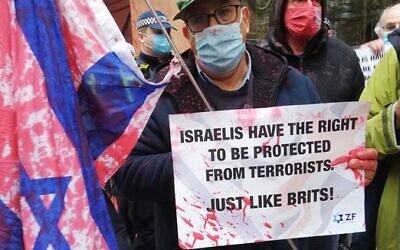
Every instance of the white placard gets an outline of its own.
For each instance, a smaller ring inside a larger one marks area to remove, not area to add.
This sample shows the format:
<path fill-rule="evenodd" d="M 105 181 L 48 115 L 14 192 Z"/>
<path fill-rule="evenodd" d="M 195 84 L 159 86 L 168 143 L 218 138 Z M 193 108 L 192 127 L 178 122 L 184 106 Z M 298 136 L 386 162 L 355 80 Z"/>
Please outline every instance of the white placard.
<path fill-rule="evenodd" d="M 367 47 L 365 48 L 361 48 L 355 49 L 356 54 L 359 59 L 359 63 L 362 70 L 364 77 L 366 83 L 371 76 L 376 66 L 382 57 L 383 57 L 384 53 L 388 51 L 392 46 L 389 44 L 385 46 L 384 52 L 377 55 L 375 55 L 371 49 Z"/>
<path fill-rule="evenodd" d="M 171 141 L 174 167 L 176 206 L 179 242 L 181 248 L 186 249 L 250 243 L 273 240 L 322 235 L 348 233 L 365 230 L 364 209 L 364 173 L 346 169 L 347 163 L 353 154 L 364 147 L 366 122 L 370 104 L 362 103 L 335 103 L 255 109 L 220 111 L 174 115 L 170 115 Z"/>

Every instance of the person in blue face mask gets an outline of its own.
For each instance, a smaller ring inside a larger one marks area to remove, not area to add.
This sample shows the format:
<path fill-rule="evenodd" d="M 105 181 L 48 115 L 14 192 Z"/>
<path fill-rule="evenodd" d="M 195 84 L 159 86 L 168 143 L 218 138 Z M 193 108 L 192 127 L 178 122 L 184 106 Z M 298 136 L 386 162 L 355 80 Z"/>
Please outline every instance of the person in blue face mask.
<path fill-rule="evenodd" d="M 136 22 L 140 45 L 140 53 L 137 59 L 136 58 L 138 64 L 146 79 L 151 79 L 154 75 L 158 68 L 171 60 L 171 46 L 168 41 L 166 36 L 162 33 L 161 26 L 157 22 L 151 11 L 147 11 L 140 15 Z M 162 23 L 164 28 L 170 33 L 172 27 L 166 15 L 160 11 L 156 11 L 156 12 Z"/>
<path fill-rule="evenodd" d="M 377 24 L 376 25 L 374 30 L 378 38 L 363 44 L 359 47 L 369 47 L 373 52 L 376 55 L 380 54 L 388 50 L 391 46 L 391 45 L 388 39 L 388 35 L 400 27 L 400 4 L 396 3 L 385 8 L 382 12 L 382 14 Z"/>
<path fill-rule="evenodd" d="M 136 59 L 138 65 L 146 79 L 152 80 L 156 71 L 169 63 L 172 58 L 171 47 L 166 37 L 162 32 L 161 27 L 157 22 L 152 12 L 148 11 L 141 14 L 138 18 L 136 23 L 140 45 L 140 53 Z M 154 232 L 154 206 L 152 202 L 134 202 L 117 195 L 117 200 L 119 207 L 119 213 L 127 229 L 132 247 L 136 250 L 147 249 L 155 249 Z M 170 33 L 172 27 L 166 15 L 159 11 L 156 12 L 164 28 Z"/>

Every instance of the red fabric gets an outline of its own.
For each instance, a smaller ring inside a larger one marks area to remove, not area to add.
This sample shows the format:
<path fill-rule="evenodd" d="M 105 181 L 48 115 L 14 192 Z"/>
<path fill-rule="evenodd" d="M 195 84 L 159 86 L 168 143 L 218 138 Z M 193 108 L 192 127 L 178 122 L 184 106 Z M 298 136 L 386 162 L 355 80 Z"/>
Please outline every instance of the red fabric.
<path fill-rule="evenodd" d="M 284 17 L 285 26 L 287 30 L 292 36 L 306 40 L 310 39 L 320 30 L 321 26 L 321 6 L 312 4 L 314 5 L 305 5 L 297 7 L 291 8 L 286 9 Z"/>

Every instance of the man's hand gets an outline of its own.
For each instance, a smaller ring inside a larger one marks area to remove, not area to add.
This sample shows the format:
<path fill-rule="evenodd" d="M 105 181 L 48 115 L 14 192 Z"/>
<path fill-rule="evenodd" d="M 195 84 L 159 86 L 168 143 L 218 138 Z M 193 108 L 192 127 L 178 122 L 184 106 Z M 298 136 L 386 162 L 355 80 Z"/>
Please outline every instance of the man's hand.
<path fill-rule="evenodd" d="M 356 153 L 354 158 L 352 158 L 349 162 L 348 167 L 351 168 L 358 170 L 364 170 L 365 172 L 365 186 L 369 185 L 373 179 L 376 173 L 378 162 L 377 163 L 378 155 L 378 151 L 372 148 L 367 148 Z"/>
<path fill-rule="evenodd" d="M 380 54 L 384 52 L 384 43 L 382 39 L 381 38 L 377 38 L 379 39 L 373 40 L 371 41 L 361 45 L 360 48 L 363 48 L 368 47 L 373 51 L 374 55 L 376 55 Z"/>

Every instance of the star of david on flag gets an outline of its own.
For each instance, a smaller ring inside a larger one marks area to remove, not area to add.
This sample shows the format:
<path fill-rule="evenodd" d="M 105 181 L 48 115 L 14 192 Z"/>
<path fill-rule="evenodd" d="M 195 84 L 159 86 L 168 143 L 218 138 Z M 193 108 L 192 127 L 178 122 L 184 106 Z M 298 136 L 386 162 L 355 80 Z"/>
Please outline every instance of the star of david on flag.
<path fill-rule="evenodd" d="M 169 78 L 175 73 L 171 71 L 161 83 L 152 83 L 145 81 L 112 17 L 101 0 L 0 0 L 0 180 L 0 249 L 118 249 L 103 195 L 102 187 L 122 164 L 137 141 Z"/>

